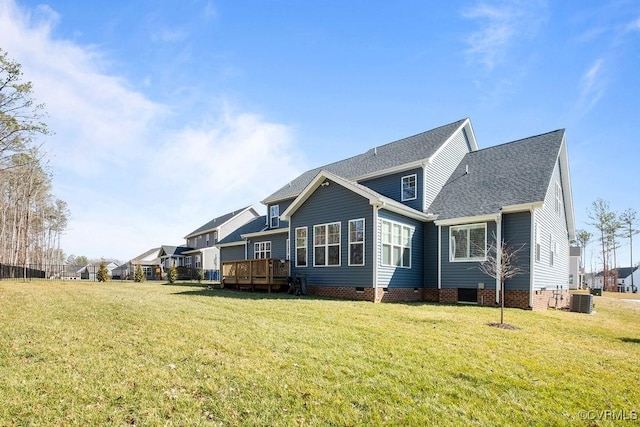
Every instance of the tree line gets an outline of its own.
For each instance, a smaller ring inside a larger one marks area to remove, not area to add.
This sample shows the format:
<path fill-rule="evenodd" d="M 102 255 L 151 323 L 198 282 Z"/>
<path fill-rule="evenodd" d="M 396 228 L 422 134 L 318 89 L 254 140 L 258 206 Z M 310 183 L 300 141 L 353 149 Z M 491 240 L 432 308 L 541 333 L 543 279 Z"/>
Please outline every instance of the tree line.
<path fill-rule="evenodd" d="M 612 273 L 618 265 L 617 250 L 628 241 L 630 252 L 629 266 L 634 267 L 633 252 L 633 238 L 638 232 L 638 217 L 635 209 L 629 208 L 621 212 L 615 212 L 606 200 L 600 198 L 592 202 L 587 212 L 590 221 L 588 225 L 592 226 L 595 233 L 582 229 L 576 231 L 576 242 L 582 249 L 581 267 L 585 268 L 586 247 L 591 243 L 597 243 L 598 257 L 598 263 L 591 267 L 602 271 L 603 277 L 603 283 L 606 290 L 617 290 L 617 277 Z M 623 264 L 628 263 L 624 259 Z"/>
<path fill-rule="evenodd" d="M 52 179 L 39 138 L 50 133 L 44 120 L 45 116 L 44 105 L 34 103 L 32 82 L 24 81 L 20 64 L 10 59 L 5 51 L 0 48 L 0 263 L 18 266 L 30 266 L 43 269 L 50 265 L 63 263 L 64 257 L 60 245 L 60 237 L 67 227 L 70 213 L 66 202 L 55 197 L 52 192 Z"/>

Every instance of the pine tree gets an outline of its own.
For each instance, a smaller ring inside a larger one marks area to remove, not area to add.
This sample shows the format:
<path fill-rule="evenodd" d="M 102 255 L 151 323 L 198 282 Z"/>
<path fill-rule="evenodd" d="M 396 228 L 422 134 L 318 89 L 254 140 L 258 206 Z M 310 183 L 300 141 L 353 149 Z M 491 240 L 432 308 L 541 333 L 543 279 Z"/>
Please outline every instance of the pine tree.
<path fill-rule="evenodd" d="M 109 273 L 105 262 L 101 262 L 99 268 L 97 272 L 96 277 L 99 282 L 105 282 L 109 280 Z"/>
<path fill-rule="evenodd" d="M 135 269 L 134 276 L 134 281 L 140 283 L 138 282 L 143 282 L 145 279 L 145 275 L 142 268 L 140 264 L 138 264 Z"/>
<path fill-rule="evenodd" d="M 167 276 L 168 282 L 171 284 L 175 283 L 178 277 L 178 271 L 174 264 L 168 271 Z"/>

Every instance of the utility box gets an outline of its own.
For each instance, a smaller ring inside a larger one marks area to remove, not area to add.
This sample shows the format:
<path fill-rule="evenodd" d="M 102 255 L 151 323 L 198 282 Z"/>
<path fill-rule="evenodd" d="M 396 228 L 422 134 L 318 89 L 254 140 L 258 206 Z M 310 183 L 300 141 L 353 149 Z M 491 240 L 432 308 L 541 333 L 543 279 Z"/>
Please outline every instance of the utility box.
<path fill-rule="evenodd" d="M 575 312 L 591 314 L 593 309 L 593 295 L 589 294 L 573 294 L 571 297 L 570 311 Z"/>

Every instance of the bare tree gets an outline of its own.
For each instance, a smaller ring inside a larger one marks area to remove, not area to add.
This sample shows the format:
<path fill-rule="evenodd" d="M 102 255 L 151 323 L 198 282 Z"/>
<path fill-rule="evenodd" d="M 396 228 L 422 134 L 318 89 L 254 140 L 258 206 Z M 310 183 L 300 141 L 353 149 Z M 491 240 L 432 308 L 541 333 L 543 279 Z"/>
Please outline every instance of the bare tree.
<path fill-rule="evenodd" d="M 611 210 L 607 201 L 600 198 L 592 203 L 591 207 L 588 211 L 588 215 L 592 222 L 591 224 L 600 232 L 601 251 L 603 267 L 603 287 L 606 291 L 614 285 L 610 283 L 610 276 L 609 272 L 610 262 L 610 257 L 612 249 L 615 245 L 615 240 L 610 233 L 618 231 L 619 227 L 616 228 L 612 223 L 617 222 L 615 213 Z"/>
<path fill-rule="evenodd" d="M 500 287 L 500 298 L 501 308 L 500 325 L 504 325 L 505 289 L 505 281 L 526 272 L 518 262 L 518 254 L 524 249 L 525 245 L 514 247 L 503 240 L 499 241 L 493 233 L 493 240 L 487 251 L 486 260 L 479 264 L 480 271 L 497 280 Z"/>
<path fill-rule="evenodd" d="M 637 223 L 637 213 L 633 208 L 629 208 L 622 212 L 619 217 L 619 220 L 623 226 L 623 231 L 622 238 L 629 238 L 630 248 L 630 266 L 633 267 L 634 266 L 633 257 L 633 236 L 640 231 L 636 229 Z M 634 282 L 634 276 L 632 270 L 631 280 L 631 284 L 632 292 L 635 292 L 636 290 Z"/>
<path fill-rule="evenodd" d="M 44 107 L 34 103 L 31 83 L 23 81 L 21 67 L 17 62 L 8 59 L 7 53 L 0 49 L 0 263 L 25 266 L 31 263 L 44 270 L 52 261 L 55 252 L 60 257 L 59 236 L 67 227 L 68 210 L 64 202 L 58 201 L 54 202 L 51 192 L 51 178 L 36 141 L 36 137 L 49 134 L 47 126 L 42 120 L 44 116 Z"/>

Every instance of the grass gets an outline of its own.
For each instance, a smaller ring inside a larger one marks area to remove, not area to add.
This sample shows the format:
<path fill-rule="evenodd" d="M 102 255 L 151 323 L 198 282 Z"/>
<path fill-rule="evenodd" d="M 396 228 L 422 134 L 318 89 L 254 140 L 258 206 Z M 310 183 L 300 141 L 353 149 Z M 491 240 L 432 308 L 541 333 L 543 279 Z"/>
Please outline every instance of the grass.
<path fill-rule="evenodd" d="M 618 425 L 640 413 L 640 303 L 595 296 L 596 315 L 557 311 L 535 312 L 506 309 L 505 320 L 519 329 L 508 330 L 486 326 L 500 318 L 498 309 L 465 305 L 405 304 L 378 304 L 203 289 L 199 286 L 119 283 L 0 282 L 0 425 L 410 425 L 475 426 L 516 425 Z"/>

